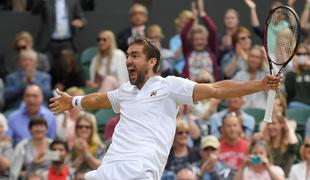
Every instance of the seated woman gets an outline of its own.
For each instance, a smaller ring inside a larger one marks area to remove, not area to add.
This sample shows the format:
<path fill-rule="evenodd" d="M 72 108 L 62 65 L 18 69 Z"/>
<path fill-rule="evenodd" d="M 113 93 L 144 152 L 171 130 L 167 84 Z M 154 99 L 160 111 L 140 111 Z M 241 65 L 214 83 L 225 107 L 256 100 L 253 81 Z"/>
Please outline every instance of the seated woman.
<path fill-rule="evenodd" d="M 96 56 L 92 60 L 90 67 L 90 80 L 86 82 L 86 85 L 91 88 L 98 88 L 100 92 L 104 92 L 115 89 L 121 84 L 128 81 L 128 74 L 126 66 L 126 57 L 124 53 L 116 47 L 115 37 L 113 32 L 108 30 L 100 32 L 97 39 L 98 43 L 99 50 Z"/>
<path fill-rule="evenodd" d="M 262 141 L 254 141 L 251 145 L 249 153 L 243 165 L 237 172 L 234 178 L 234 180 L 258 180 L 262 179 L 267 180 L 284 180 L 285 178 L 283 170 L 278 166 L 274 166 L 272 163 L 272 158 L 269 152 L 268 146 L 267 146 L 266 142 Z"/>
<path fill-rule="evenodd" d="M 306 137 L 305 141 L 304 139 L 304 143 L 301 147 L 300 150 L 300 154 L 303 161 L 293 165 L 290 170 L 289 177 L 288 179 L 291 180 L 307 180 L 310 176 L 310 137 Z"/>
<path fill-rule="evenodd" d="M 0 113 L 0 179 L 5 178 L 9 179 L 9 170 L 11 163 L 13 151 L 12 145 L 10 141 L 5 135 L 6 130 L 8 129 L 6 117 Z"/>
<path fill-rule="evenodd" d="M 190 129 L 188 125 L 185 121 L 178 119 L 177 120 L 176 127 L 176 131 L 173 145 L 170 152 L 165 170 L 165 174 L 169 172 L 173 172 L 175 174 L 180 170 L 184 168 L 189 167 L 195 162 L 197 162 L 200 160 L 199 149 L 199 145 L 198 148 L 190 148 L 188 145 L 188 141 L 190 137 Z"/>
<path fill-rule="evenodd" d="M 76 86 L 80 87 L 85 85 L 85 79 L 83 75 L 83 71 L 78 62 L 77 56 L 73 50 L 71 49 L 63 49 L 60 53 L 59 62 L 57 65 L 57 67 L 53 68 L 51 72 L 52 76 L 52 85 L 53 89 L 59 88 L 57 89 L 64 91 L 68 89 L 69 87 Z"/>
<path fill-rule="evenodd" d="M 34 50 L 33 48 L 34 44 L 33 43 L 33 39 L 32 35 L 28 32 L 27 31 L 24 31 L 17 33 L 13 42 L 14 53 L 12 57 L 7 59 L 4 66 L 7 72 L 11 73 L 19 69 L 20 69 L 20 67 L 18 63 L 19 59 L 20 53 L 23 50 L 33 50 L 36 52 L 37 58 L 37 70 L 45 72 L 49 72 L 51 67 L 50 61 L 47 55 L 43 53 Z"/>
<path fill-rule="evenodd" d="M 284 171 L 286 175 L 287 176 L 291 167 L 294 162 L 296 158 L 296 154 L 298 151 L 298 139 L 296 135 L 294 130 L 289 123 L 286 117 L 274 111 L 272 118 L 272 122 L 267 124 L 264 129 L 262 133 L 262 139 L 266 140 L 266 141 L 269 146 L 269 152 L 270 150 L 275 165 L 277 165 L 281 167 Z"/>
<path fill-rule="evenodd" d="M 10 179 L 27 178 L 28 175 L 33 172 L 40 172 L 45 171 L 48 169 L 50 162 L 45 159 L 45 155 L 48 151 L 49 145 L 52 141 L 52 140 L 46 137 L 48 127 L 46 121 L 43 117 L 35 117 L 30 120 L 29 125 L 29 131 L 31 132 L 32 138 L 30 139 L 25 139 L 18 143 L 15 149 L 12 162 L 10 167 L 15 167 L 10 169 Z"/>
<path fill-rule="evenodd" d="M 251 34 L 249 30 L 245 27 L 241 26 L 236 29 L 232 35 L 232 41 L 233 49 L 228 52 L 224 54 L 220 61 L 221 67 L 221 71 L 224 78 L 229 79 L 233 77 L 238 71 L 242 70 L 246 70 L 247 65 L 246 62 L 248 58 L 248 52 L 251 46 L 252 41 L 251 38 Z"/>
<path fill-rule="evenodd" d="M 71 160 L 72 162 L 71 167 L 75 169 L 83 168 L 92 169 L 92 170 L 98 168 L 101 162 L 101 160 L 105 152 L 105 148 L 101 141 L 97 132 L 96 120 L 95 120 L 94 116 L 93 116 L 89 114 L 83 114 L 78 117 L 78 118 L 76 122 L 75 131 L 75 141 L 72 149 Z"/>

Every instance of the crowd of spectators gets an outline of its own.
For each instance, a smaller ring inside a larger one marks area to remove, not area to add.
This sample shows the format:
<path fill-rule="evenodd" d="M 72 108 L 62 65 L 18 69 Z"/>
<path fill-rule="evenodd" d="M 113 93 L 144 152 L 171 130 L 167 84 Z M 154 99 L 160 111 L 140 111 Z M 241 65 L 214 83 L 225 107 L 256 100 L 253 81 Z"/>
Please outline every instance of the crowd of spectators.
<path fill-rule="evenodd" d="M 191 1 L 191 7 L 180 12 L 175 20 L 176 34 L 172 37 L 164 37 L 165 28 L 154 22 L 148 22 L 148 10 L 143 4 L 135 3 L 129 8 L 130 26 L 117 34 L 107 28 L 97 33 L 97 43 L 87 65 L 81 61 L 81 53 L 76 50 L 75 31 L 88 25 L 83 11 L 94 10 L 94 0 L 15 0 L 1 2 L 1 8 L 20 12 L 28 10 L 42 19 L 38 42 L 34 42 L 32 34 L 21 29 L 12 41 L 14 54 L 5 60 L 4 69 L 6 76 L 0 81 L 0 179 L 71 179 L 82 180 L 85 173 L 98 167 L 109 146 L 114 129 L 119 119 L 119 114 L 107 121 L 105 129 L 98 129 L 95 113 L 75 108 L 60 115 L 54 116 L 47 107 L 49 98 L 53 97 L 57 88 L 73 96 L 80 96 L 87 92 L 105 92 L 116 89 L 129 79 L 126 67 L 126 50 L 131 39 L 137 37 L 147 37 L 161 51 L 160 75 L 164 77 L 172 75 L 179 76 L 201 83 L 210 83 L 225 79 L 232 79 L 242 81 L 257 80 L 263 78 L 269 71 L 264 48 L 261 43 L 253 44 L 252 39 L 253 34 L 263 39 L 263 30 L 258 18 L 255 0 L 244 0 L 245 5 L 249 8 L 252 30 L 241 25 L 238 11 L 231 8 L 226 10 L 223 16 L 224 33 L 220 34 L 215 23 L 204 7 L 205 0 Z M 264 110 L 267 99 L 267 92 L 261 92 L 243 97 L 223 99 L 211 99 L 202 101 L 192 106 L 179 106 L 175 137 L 163 175 L 161 180 L 201 179 L 205 180 L 218 179 L 230 180 L 251 179 L 284 179 L 297 180 L 310 178 L 310 119 L 297 123 L 288 117 L 287 112 L 292 109 L 305 109 L 310 111 L 310 25 L 309 27 L 310 0 L 306 0 L 302 12 L 297 12 L 301 15 L 302 38 L 295 57 L 284 73 L 283 82 L 278 91 L 271 123 L 265 124 L 248 110 Z M 162 38 L 169 38 L 169 47 L 163 47 Z M 269 9 L 273 9 L 283 3 L 275 1 Z M 294 7 L 295 0 L 288 0 L 287 5 Z"/>

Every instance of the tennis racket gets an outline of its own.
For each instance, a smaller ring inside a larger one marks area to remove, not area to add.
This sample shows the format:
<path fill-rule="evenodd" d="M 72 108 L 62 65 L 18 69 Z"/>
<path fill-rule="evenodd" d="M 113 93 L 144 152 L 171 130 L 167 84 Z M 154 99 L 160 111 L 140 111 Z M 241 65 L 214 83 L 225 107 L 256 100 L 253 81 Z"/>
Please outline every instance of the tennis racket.
<path fill-rule="evenodd" d="M 300 27 L 300 23 L 299 18 L 296 12 L 291 8 L 287 6 L 278 6 L 270 12 L 265 23 L 264 32 L 264 46 L 267 56 L 270 70 L 270 74 L 278 76 L 284 69 L 294 56 L 296 52 L 299 41 Z M 268 90 L 268 96 L 264 119 L 265 122 L 272 122 L 272 113 L 274 108 L 274 103 L 276 92 L 275 90 Z"/>

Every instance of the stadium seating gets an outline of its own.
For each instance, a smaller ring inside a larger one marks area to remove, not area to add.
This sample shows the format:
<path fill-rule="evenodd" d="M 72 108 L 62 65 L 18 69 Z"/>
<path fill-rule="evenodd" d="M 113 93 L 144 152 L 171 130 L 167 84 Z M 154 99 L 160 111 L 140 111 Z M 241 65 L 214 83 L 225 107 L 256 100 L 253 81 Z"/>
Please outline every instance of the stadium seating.
<path fill-rule="evenodd" d="M 244 111 L 255 118 L 255 131 L 258 131 L 259 127 L 261 121 L 263 120 L 265 111 L 264 109 L 254 108 L 245 108 Z"/>
<path fill-rule="evenodd" d="M 98 47 L 90 47 L 86 49 L 82 52 L 81 56 L 80 61 L 84 74 L 85 79 L 90 79 L 89 70 L 89 69 L 91 62 L 92 59 L 96 54 L 98 50 Z"/>
<path fill-rule="evenodd" d="M 302 135 L 304 135 L 305 128 L 307 120 L 310 116 L 310 109 L 304 108 L 292 108 L 287 110 L 287 115 L 290 120 L 295 120 L 297 124 L 297 128 L 296 132 Z"/>

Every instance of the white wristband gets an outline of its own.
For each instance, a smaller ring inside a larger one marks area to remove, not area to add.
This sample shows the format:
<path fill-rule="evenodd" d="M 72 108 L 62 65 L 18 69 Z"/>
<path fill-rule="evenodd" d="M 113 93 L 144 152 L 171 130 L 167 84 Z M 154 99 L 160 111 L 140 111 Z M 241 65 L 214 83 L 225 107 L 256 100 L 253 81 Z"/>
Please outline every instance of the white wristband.
<path fill-rule="evenodd" d="M 74 107 L 78 107 L 78 108 L 83 110 L 83 108 L 81 104 L 82 100 L 84 96 L 74 96 L 72 102 L 72 106 Z"/>

